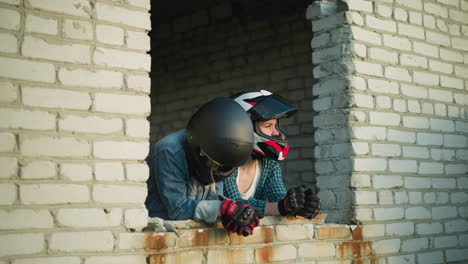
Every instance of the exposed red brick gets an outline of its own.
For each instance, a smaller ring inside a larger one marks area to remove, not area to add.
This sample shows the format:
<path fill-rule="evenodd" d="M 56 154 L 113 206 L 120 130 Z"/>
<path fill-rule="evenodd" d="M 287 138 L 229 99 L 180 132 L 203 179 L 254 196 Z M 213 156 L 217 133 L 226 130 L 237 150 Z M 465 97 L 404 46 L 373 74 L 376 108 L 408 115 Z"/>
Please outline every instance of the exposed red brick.
<path fill-rule="evenodd" d="M 205 258 L 202 250 L 185 250 L 187 251 L 182 251 L 163 254 L 159 254 L 150 256 L 147 261 L 148 264 L 197 264 L 204 263 Z"/>
<path fill-rule="evenodd" d="M 231 240 L 231 244 L 237 245 L 240 244 L 261 243 L 269 243 L 274 241 L 275 236 L 274 232 L 275 232 L 273 227 L 269 227 L 263 226 L 262 227 L 258 227 L 254 229 L 253 235 L 248 236 L 246 237 L 237 235 L 236 233 L 230 233 L 229 235 Z"/>
<path fill-rule="evenodd" d="M 360 258 L 364 256 L 371 256 L 372 252 L 370 242 L 366 241 L 348 241 L 341 243 L 338 247 L 338 256 L 341 257 L 347 257 Z"/>
<path fill-rule="evenodd" d="M 350 238 L 351 236 L 351 232 L 349 227 L 345 226 L 320 226 L 317 228 L 316 235 L 317 239 L 323 240 L 324 239 L 337 239 Z"/>
<path fill-rule="evenodd" d="M 166 241 L 166 233 L 147 233 L 145 240 L 145 249 L 148 250 L 157 250 L 164 249 L 168 247 Z"/>
<path fill-rule="evenodd" d="M 362 228 L 359 224 L 352 232 L 352 236 L 353 240 L 357 240 L 362 241 L 363 239 Z"/>
<path fill-rule="evenodd" d="M 261 263 L 271 263 L 274 259 L 274 251 L 272 247 L 271 246 L 267 246 L 265 247 L 256 249 L 257 255 Z"/>
<path fill-rule="evenodd" d="M 224 229 L 212 228 L 214 229 L 204 229 L 186 230 L 178 232 L 179 240 L 178 246 L 183 248 L 184 247 L 195 247 L 200 246 L 204 247 L 214 245 L 229 244 L 229 241 L 227 233 Z"/>
<path fill-rule="evenodd" d="M 337 249 L 338 249 L 337 256 L 345 258 L 353 258 L 353 264 L 359 264 L 368 263 L 373 264 L 377 263 L 377 259 L 375 254 L 372 250 L 372 244 L 368 241 L 363 241 L 362 228 L 359 224 L 355 229 L 351 232 L 353 241 L 346 241 L 340 244 Z"/>
<path fill-rule="evenodd" d="M 159 254 L 157 255 L 153 255 L 149 257 L 148 256 L 147 263 L 150 264 L 165 264 L 166 262 L 166 254 Z"/>

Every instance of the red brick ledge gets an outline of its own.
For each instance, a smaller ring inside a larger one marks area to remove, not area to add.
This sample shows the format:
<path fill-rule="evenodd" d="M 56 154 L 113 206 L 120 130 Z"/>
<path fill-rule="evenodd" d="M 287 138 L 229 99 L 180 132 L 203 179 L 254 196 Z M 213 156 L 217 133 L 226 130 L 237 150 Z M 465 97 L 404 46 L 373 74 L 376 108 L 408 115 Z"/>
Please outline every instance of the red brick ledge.
<path fill-rule="evenodd" d="M 363 241 L 361 227 L 353 225 L 331 224 L 325 224 L 326 213 L 311 220 L 298 217 L 266 217 L 261 221 L 261 225 L 255 228 L 253 235 L 246 237 L 227 232 L 220 223 L 209 225 L 194 221 L 165 221 L 153 219 L 146 232 L 144 246 L 147 255 L 149 264 L 178 263 L 277 263 L 301 262 L 305 260 L 344 261 L 339 263 L 375 263 L 376 258 L 369 241 Z M 160 232 L 151 232 L 159 228 L 163 228 L 172 231 Z"/>

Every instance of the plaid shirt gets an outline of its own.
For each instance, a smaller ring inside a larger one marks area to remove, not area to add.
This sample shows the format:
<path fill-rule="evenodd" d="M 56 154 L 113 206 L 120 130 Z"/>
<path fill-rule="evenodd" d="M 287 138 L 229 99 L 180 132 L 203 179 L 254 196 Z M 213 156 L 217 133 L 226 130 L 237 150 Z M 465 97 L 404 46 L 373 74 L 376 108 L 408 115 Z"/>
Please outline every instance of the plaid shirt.
<path fill-rule="evenodd" d="M 262 159 L 262 166 L 261 177 L 254 195 L 254 197 L 247 200 L 242 199 L 236 182 L 238 174 L 237 168 L 230 177 L 224 181 L 224 195 L 228 198 L 238 201 L 242 201 L 258 208 L 263 215 L 264 213 L 265 206 L 267 202 L 278 202 L 285 196 L 286 192 L 282 177 L 281 169 L 277 162 L 267 159 Z"/>

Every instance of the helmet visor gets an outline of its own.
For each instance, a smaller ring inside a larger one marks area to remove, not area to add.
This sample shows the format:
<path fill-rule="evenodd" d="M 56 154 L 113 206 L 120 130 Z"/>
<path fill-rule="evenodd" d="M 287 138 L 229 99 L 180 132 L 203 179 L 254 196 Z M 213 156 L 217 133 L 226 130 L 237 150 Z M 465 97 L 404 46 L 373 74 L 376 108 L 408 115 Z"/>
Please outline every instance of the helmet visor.
<path fill-rule="evenodd" d="M 277 94 L 273 94 L 266 97 L 262 100 L 260 102 L 256 103 L 251 113 L 253 121 L 259 121 L 273 119 L 287 118 L 291 116 L 297 112 L 296 108 L 288 103 L 286 99 Z"/>

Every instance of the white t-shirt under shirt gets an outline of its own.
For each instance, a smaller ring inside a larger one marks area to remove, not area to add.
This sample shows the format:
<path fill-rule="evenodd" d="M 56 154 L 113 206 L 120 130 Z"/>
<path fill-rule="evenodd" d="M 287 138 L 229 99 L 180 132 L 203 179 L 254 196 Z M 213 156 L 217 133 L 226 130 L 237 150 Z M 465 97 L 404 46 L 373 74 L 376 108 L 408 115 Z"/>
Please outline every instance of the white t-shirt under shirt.
<path fill-rule="evenodd" d="M 261 161 L 260 163 L 257 159 L 256 162 L 256 168 L 255 175 L 253 179 L 251 184 L 246 192 L 240 192 L 240 195 L 242 199 L 247 200 L 250 198 L 253 198 L 259 182 L 261 177 Z M 237 177 L 236 182 L 239 187 L 239 177 Z"/>

